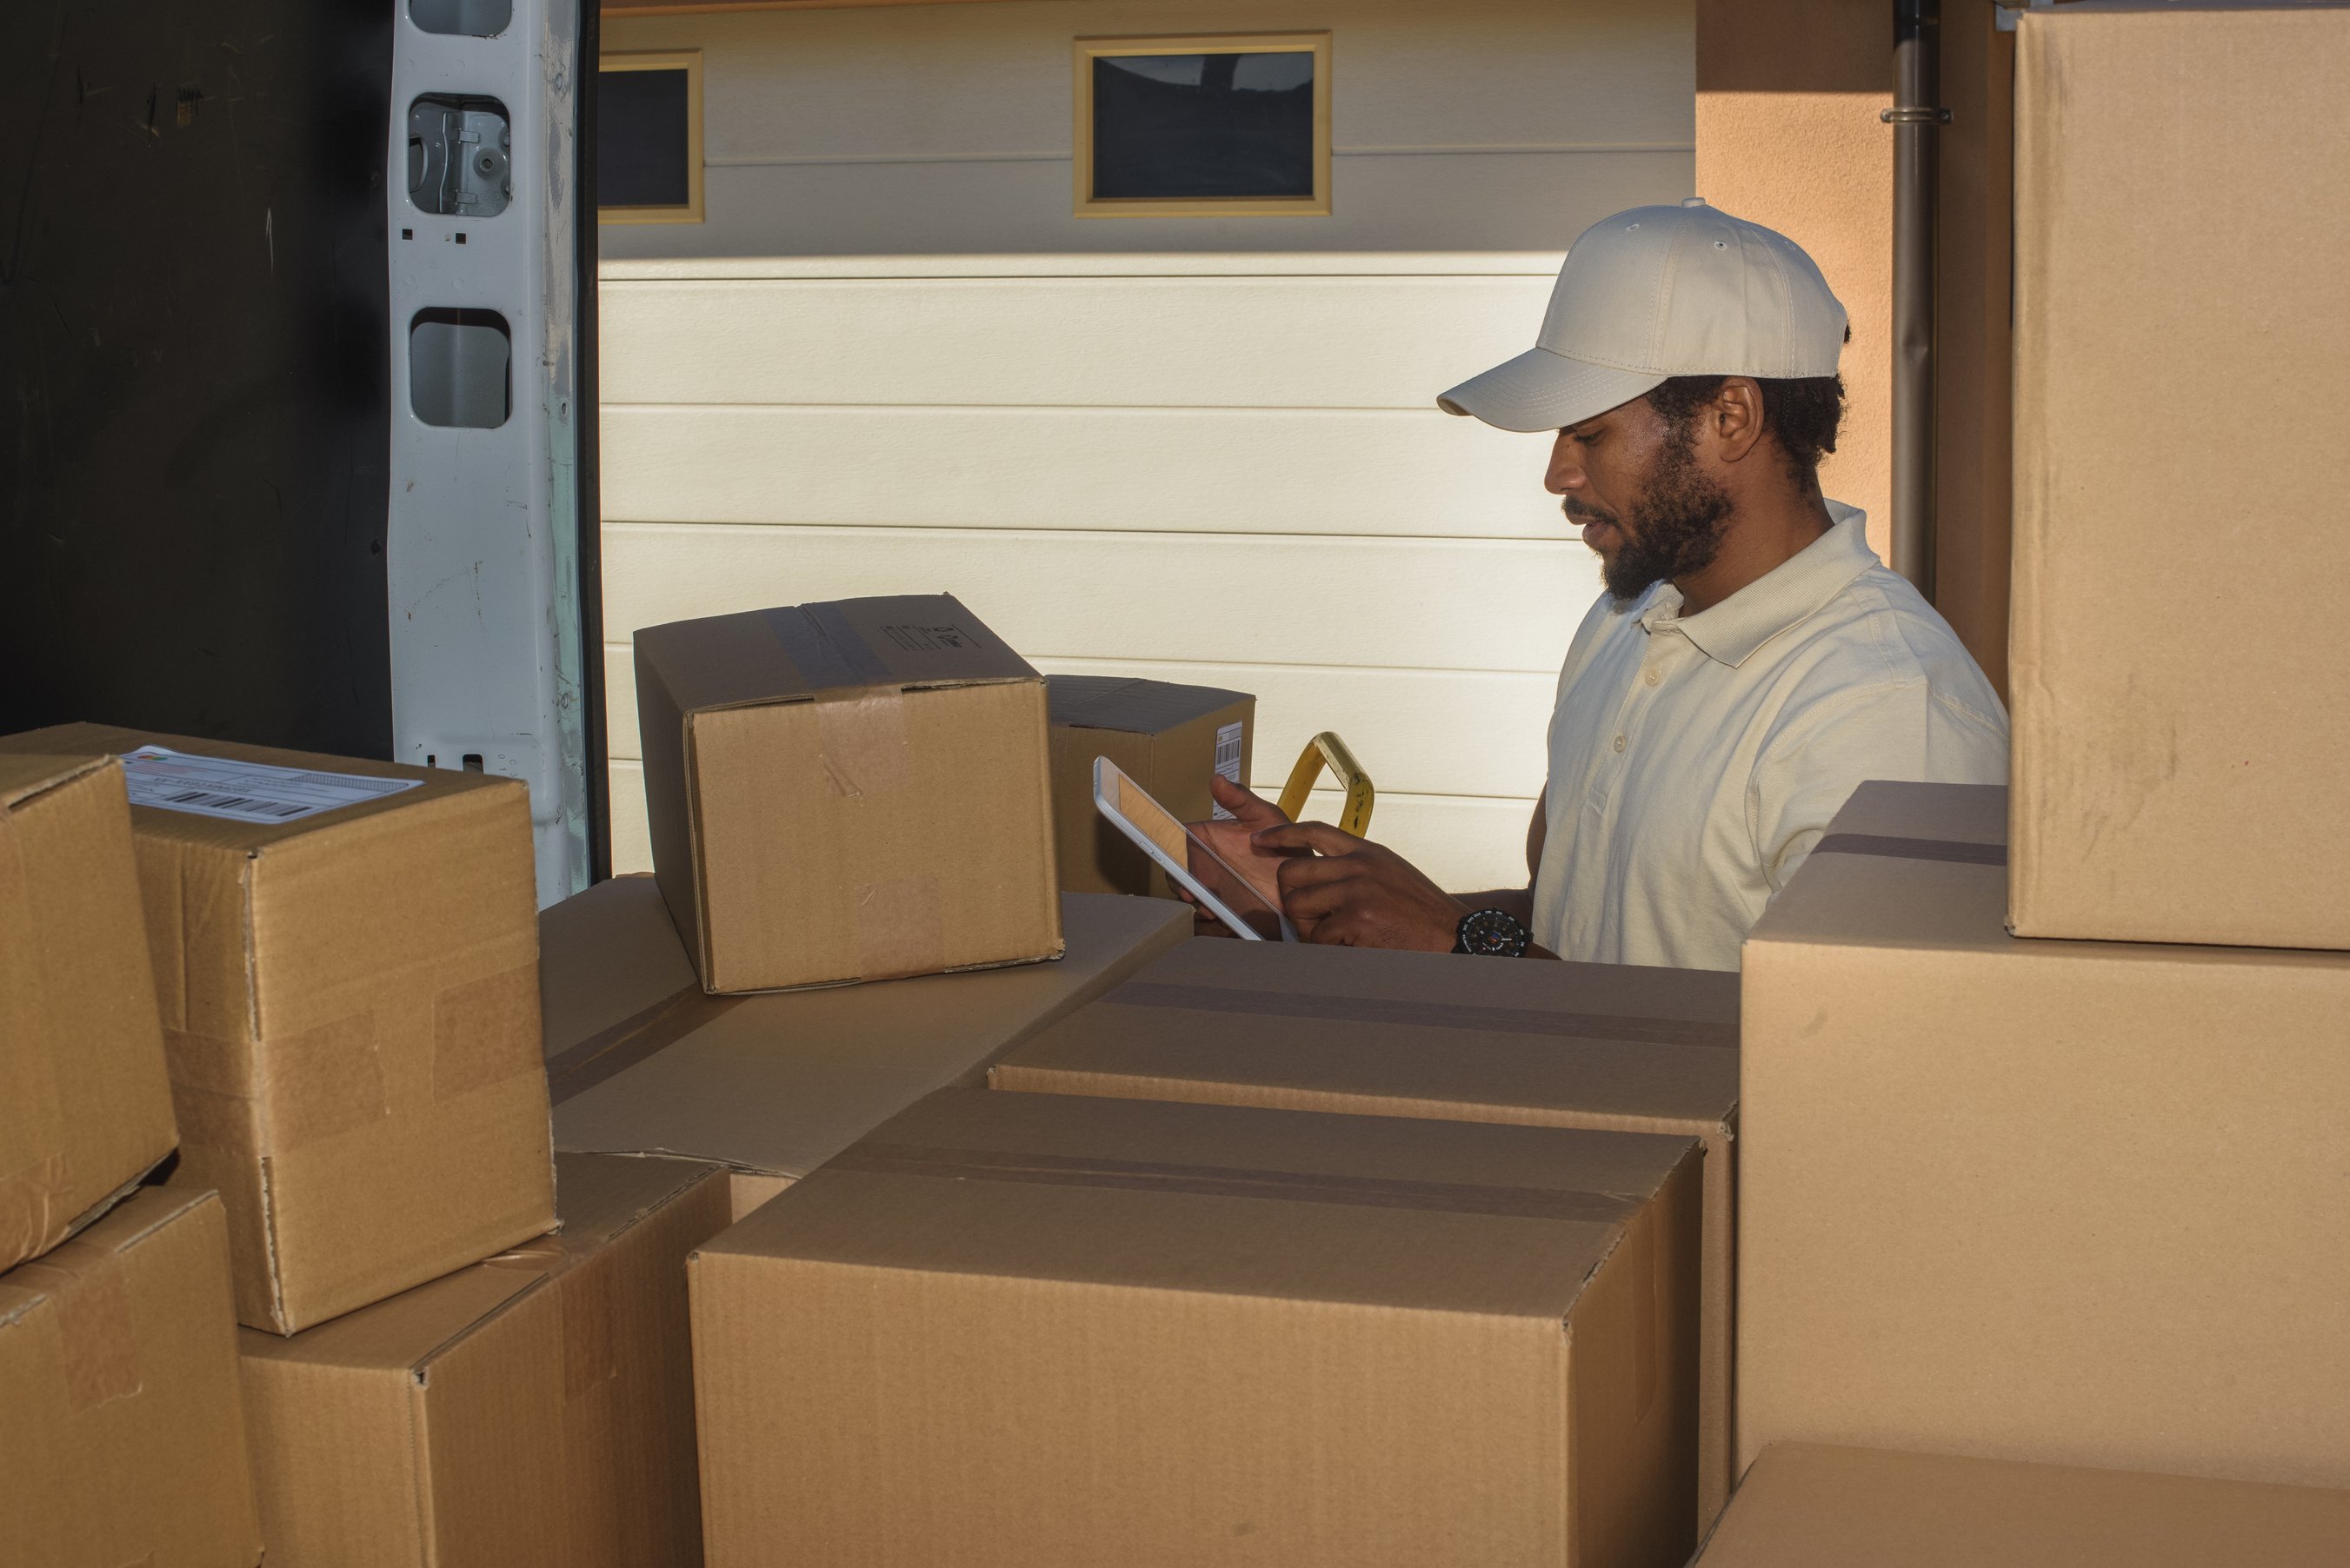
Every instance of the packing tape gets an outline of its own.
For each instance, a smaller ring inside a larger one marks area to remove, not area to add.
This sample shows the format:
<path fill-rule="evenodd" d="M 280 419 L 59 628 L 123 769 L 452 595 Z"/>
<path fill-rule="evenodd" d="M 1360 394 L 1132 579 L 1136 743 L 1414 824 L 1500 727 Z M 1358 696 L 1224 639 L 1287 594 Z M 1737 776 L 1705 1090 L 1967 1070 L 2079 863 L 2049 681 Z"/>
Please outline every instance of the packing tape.
<path fill-rule="evenodd" d="M 1202 1195 L 1554 1220 L 1614 1223 L 1638 1210 L 1643 1199 L 1607 1193 L 1214 1167 L 975 1149 L 939 1148 L 866 1141 L 828 1160 L 822 1170 Z"/>
<path fill-rule="evenodd" d="M 836 794 L 847 798 L 881 795 L 904 789 L 912 780 L 913 769 L 904 715 L 904 693 L 895 686 L 822 691 L 815 698 L 820 755 L 826 777 Z"/>
<path fill-rule="evenodd" d="M 1368 1024 L 1383 1024 L 1731 1049 L 1739 1045 L 1739 1025 L 1734 1022 L 1712 1022 L 1260 991 L 1132 980 L 1111 991 L 1103 1000 L 1108 1003 Z"/>
<path fill-rule="evenodd" d="M 57 1309 L 65 1392 L 68 1411 L 76 1415 L 117 1399 L 137 1397 L 144 1386 L 137 1323 L 126 1264 L 115 1252 L 86 1241 L 68 1241 L 42 1258 L 18 1266 L 15 1278 L 50 1297 Z"/>
<path fill-rule="evenodd" d="M 745 995 L 708 995 L 693 983 L 547 1059 L 550 1103 L 558 1105 L 628 1070 L 713 1021 L 746 999 Z"/>
<path fill-rule="evenodd" d="M 891 672 L 835 604 L 775 607 L 760 613 L 780 646 L 811 689 L 894 684 Z"/>
<path fill-rule="evenodd" d="M 0 1266 L 30 1256 L 50 1242 L 71 1216 L 62 1210 L 61 1196 L 71 1189 L 71 1164 L 65 1151 L 58 1151 L 36 1159 L 0 1179 Z"/>
<path fill-rule="evenodd" d="M 2006 846 L 1853 833 L 1829 833 L 1814 844 L 1812 854 L 1838 853 L 2004 867 L 2008 859 Z"/>
<path fill-rule="evenodd" d="M 855 890 L 853 917 L 859 980 L 873 981 L 938 972 L 945 968 L 942 918 L 938 880 L 934 875 L 925 874 L 858 886 Z"/>
<path fill-rule="evenodd" d="M 269 1037 L 249 1044 L 182 1031 L 165 1031 L 166 1053 L 182 1141 L 188 1144 L 261 1156 L 287 1153 L 390 1116 L 390 1107 L 377 1044 L 375 1015 L 368 1012 L 352 1014 L 296 1035 Z"/>
<path fill-rule="evenodd" d="M 433 1097 L 436 1103 L 542 1070 L 537 966 L 535 962 L 444 989 L 434 999 Z"/>

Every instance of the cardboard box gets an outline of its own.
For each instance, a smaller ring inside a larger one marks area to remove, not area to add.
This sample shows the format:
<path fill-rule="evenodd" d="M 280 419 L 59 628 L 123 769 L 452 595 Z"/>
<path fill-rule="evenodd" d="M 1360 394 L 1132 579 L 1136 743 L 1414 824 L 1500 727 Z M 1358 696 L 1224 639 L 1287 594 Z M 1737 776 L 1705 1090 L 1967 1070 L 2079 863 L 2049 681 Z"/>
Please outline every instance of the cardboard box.
<path fill-rule="evenodd" d="M 1062 896 L 1069 950 L 1057 963 L 755 997 L 703 995 L 650 877 L 614 877 L 543 914 L 541 981 L 556 1146 L 587 1152 L 679 1155 L 731 1166 L 740 1210 L 745 1213 L 923 1095 L 948 1085 L 981 1083 L 988 1064 L 1034 1029 L 1097 996 L 1191 933 L 1189 908 L 1166 901 L 1093 895 Z"/>
<path fill-rule="evenodd" d="M 2350 954 L 2022 940 L 2004 932 L 2003 792 L 1989 786 L 1864 784 L 1744 946 L 1738 1407 L 1742 1461 L 1773 1440 L 1836 1442 L 2313 1485 L 2350 1486 L 2350 1259 L 2341 1217 L 2350 1211 Z"/>
<path fill-rule="evenodd" d="M 240 763 L 415 783 L 393 794 L 270 826 L 134 804 L 130 816 L 182 1148 L 172 1180 L 219 1189 L 227 1204 L 240 1321 L 287 1334 L 455 1270 L 553 1226 L 553 1194 L 536 982 L 535 888 L 527 789 L 516 781 L 78 724 L 2 740 L 0 748 L 128 752 L 146 743 Z"/>
<path fill-rule="evenodd" d="M 109 757 L 0 753 L 0 1271 L 47 1251 L 104 1212 L 171 1151 L 176 1138 L 120 764 Z"/>
<path fill-rule="evenodd" d="M 1693 1545 L 1699 1152 L 1687 1138 L 951 1089 L 923 1100 L 699 1251 L 689 1264 L 709 1553 L 723 1568 L 808 1563 L 1084 1565 L 1249 1561 L 1300 1568 L 1422 1568 L 1439 1562 L 1671 1568 Z"/>
<path fill-rule="evenodd" d="M 287 1339 L 247 1331 L 239 1337 L 269 1568 L 691 1568 L 702 1561 L 684 1271 L 685 1255 L 730 1221 L 723 1172 L 691 1162 L 566 1155 L 557 1166 L 563 1231 Z"/>
<path fill-rule="evenodd" d="M 142 1189 L 71 1241 L 0 1277 L 0 1562 L 24 1568 L 116 1568 L 148 1563 L 172 1568 L 251 1568 L 262 1559 L 238 1386 L 224 1210 L 216 1194 L 190 1189 Z"/>
<path fill-rule="evenodd" d="M 1743 1481 L 1730 1511 L 1697 1561 L 1697 1568 L 1869 1568 L 1979 1565 L 1982 1568 L 2194 1568 L 2257 1563 L 2262 1568 L 2334 1568 L 2350 1560 L 2350 1492 L 1915 1453 L 1781 1443 L 1766 1449 Z"/>
<path fill-rule="evenodd" d="M 995 1088 L 1675 1134 L 1704 1145 L 1699 1528 L 1718 1514 L 1730 1490 L 1739 997 L 1735 973 L 1550 962 L 1502 962 L 1445 955 L 1203 939 L 1180 944 L 1104 997 L 1041 1032 L 991 1070 Z"/>
<path fill-rule="evenodd" d="M 737 614 L 640 628 L 634 640 L 646 800 L 656 876 L 706 990 L 720 994 L 1035 962 L 1059 954 L 1044 678 L 951 597 L 862 598 Z"/>
<path fill-rule="evenodd" d="M 1166 875 L 1098 812 L 1092 798 L 1095 759 L 1106 755 L 1183 822 L 1206 820 L 1214 808 L 1209 780 L 1214 773 L 1240 784 L 1250 778 L 1255 698 L 1219 689 L 1128 678 L 1056 675 L 1048 679 L 1056 860 L 1063 890 L 1168 898 L 1175 896 Z"/>
<path fill-rule="evenodd" d="M 2328 421 L 2350 352 L 2350 130 L 2310 106 L 2332 102 L 2350 70 L 2350 12 L 2322 8 L 2246 12 L 2180 9 L 2151 14 L 2031 14 L 2020 23 L 2017 74 L 2012 877 L 2007 918 L 2022 935 L 2350 949 L 2350 626 L 2325 609 L 2350 597 L 2350 532 Z"/>

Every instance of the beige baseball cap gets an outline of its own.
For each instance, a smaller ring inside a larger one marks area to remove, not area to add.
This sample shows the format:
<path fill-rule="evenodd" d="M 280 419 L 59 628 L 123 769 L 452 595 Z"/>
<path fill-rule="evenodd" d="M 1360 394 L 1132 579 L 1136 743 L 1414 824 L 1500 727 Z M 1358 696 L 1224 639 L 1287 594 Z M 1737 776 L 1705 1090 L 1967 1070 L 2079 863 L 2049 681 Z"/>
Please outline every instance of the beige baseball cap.
<path fill-rule="evenodd" d="M 1576 239 L 1563 264 L 1535 348 L 1445 392 L 1438 407 L 1513 432 L 1561 430 L 1636 399 L 1673 376 L 1741 375 L 1762 379 L 1824 378 L 1836 373 L 1848 317 L 1812 259 L 1783 234 L 1727 214 L 1693 197 L 1678 205 L 1632 208 L 1595 223 Z"/>

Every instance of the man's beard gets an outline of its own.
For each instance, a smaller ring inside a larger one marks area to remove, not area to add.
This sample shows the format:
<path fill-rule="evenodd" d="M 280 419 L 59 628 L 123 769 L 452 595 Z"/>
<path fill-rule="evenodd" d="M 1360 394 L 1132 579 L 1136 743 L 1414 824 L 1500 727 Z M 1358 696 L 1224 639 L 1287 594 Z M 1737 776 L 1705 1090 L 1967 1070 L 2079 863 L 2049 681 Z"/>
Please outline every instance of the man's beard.
<path fill-rule="evenodd" d="M 1698 470 L 1694 456 L 1694 430 L 1685 425 L 1669 434 L 1657 454 L 1644 491 L 1627 518 L 1570 500 L 1565 504 L 1568 516 L 1612 524 L 1620 543 L 1614 558 L 1602 557 L 1604 584 L 1613 598 L 1628 604 L 1657 582 L 1700 572 L 1716 559 L 1732 503 L 1719 484 Z"/>

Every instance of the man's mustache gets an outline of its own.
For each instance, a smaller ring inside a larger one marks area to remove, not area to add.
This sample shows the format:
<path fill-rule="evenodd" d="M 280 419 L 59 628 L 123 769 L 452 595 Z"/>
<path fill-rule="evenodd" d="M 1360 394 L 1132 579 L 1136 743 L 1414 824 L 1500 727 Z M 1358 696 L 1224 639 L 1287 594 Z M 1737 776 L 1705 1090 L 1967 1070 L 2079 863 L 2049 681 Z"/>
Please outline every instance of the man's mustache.
<path fill-rule="evenodd" d="M 1598 523 L 1613 526 L 1619 525 L 1619 520 L 1615 513 L 1582 503 L 1571 497 L 1562 499 L 1562 512 L 1569 518 L 1583 523 Z"/>

